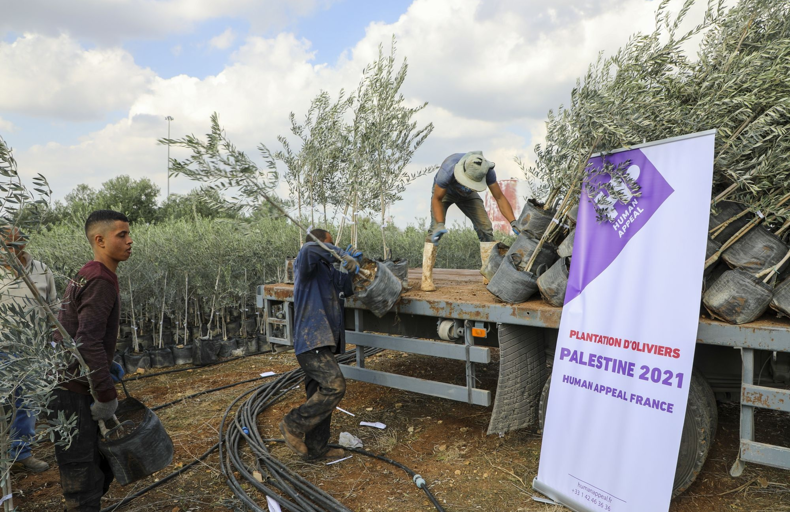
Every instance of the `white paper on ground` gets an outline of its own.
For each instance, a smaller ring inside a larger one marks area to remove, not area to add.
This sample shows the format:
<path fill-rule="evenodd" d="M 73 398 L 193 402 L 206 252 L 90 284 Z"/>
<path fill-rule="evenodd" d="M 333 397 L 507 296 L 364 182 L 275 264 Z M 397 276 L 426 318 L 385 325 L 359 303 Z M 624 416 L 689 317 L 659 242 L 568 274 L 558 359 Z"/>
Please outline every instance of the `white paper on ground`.
<path fill-rule="evenodd" d="M 261 373 L 260 376 L 263 377 L 267 377 L 271 376 L 276 375 L 276 373 L 272 371 L 266 371 L 268 372 Z"/>
<path fill-rule="evenodd" d="M 353 417 L 356 415 L 346 410 L 339 407 L 336 407 L 338 410 Z"/>
<path fill-rule="evenodd" d="M 349 456 L 347 457 L 333 461 L 326 463 L 326 465 L 330 465 L 338 463 L 344 461 L 353 457 L 354 456 Z"/>
<path fill-rule="evenodd" d="M 269 496 L 266 497 L 267 501 L 267 505 L 270 512 L 282 512 L 282 510 L 278 502 L 273 499 Z"/>
<path fill-rule="evenodd" d="M 368 426 L 380 429 L 385 429 L 386 425 L 380 422 L 369 422 L 364 421 L 360 422 L 361 427 L 362 426 Z"/>

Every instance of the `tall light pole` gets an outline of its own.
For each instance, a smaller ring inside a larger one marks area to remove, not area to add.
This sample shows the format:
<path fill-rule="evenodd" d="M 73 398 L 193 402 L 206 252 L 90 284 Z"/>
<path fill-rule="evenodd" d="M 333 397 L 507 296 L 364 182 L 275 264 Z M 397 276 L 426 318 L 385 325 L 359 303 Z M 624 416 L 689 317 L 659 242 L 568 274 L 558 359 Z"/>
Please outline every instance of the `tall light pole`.
<path fill-rule="evenodd" d="M 170 195 L 170 188 L 169 184 L 170 178 L 170 145 L 168 142 L 167 149 L 167 199 Z M 167 120 L 168 124 L 168 141 L 170 138 L 170 124 L 174 119 L 173 117 L 168 115 L 165 119 Z"/>

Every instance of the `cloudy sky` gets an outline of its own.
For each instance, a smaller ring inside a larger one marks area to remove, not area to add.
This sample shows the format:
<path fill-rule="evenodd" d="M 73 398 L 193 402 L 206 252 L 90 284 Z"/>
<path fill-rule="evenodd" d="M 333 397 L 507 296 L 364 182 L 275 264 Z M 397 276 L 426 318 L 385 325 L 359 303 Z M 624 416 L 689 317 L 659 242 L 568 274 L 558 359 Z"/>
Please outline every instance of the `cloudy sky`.
<path fill-rule="evenodd" d="M 68 2 L 27 0 L 5 4 L 0 22 L 0 133 L 14 149 L 21 171 L 28 176 L 42 172 L 50 181 L 56 198 L 61 198 L 81 182 L 96 187 L 115 175 L 147 176 L 165 190 L 167 178 L 166 148 L 156 144 L 156 139 L 167 134 L 166 115 L 173 116 L 172 137 L 207 132 L 210 114 L 216 110 L 232 141 L 253 155 L 259 142 L 275 147 L 277 134 L 287 134 L 289 111 L 302 117 L 311 99 L 323 89 L 335 95 L 340 89 L 355 90 L 363 67 L 375 58 L 379 44 L 397 36 L 399 57 L 407 57 L 410 67 L 403 91 L 410 103 L 429 102 L 420 120 L 434 122 L 435 130 L 413 160 L 414 168 L 439 163 L 450 153 L 481 150 L 494 162 L 500 179 L 522 177 L 512 158 L 531 159 L 533 145 L 541 140 L 546 112 L 566 101 L 574 82 L 601 50 L 610 55 L 634 32 L 652 30 L 657 0 L 389 0 L 382 2 L 355 0 L 75 0 Z M 393 208 L 392 215 L 400 226 L 428 216 L 431 178 L 427 176 L 409 186 L 405 200 Z M 195 186 L 185 178 L 171 179 L 171 192 L 183 193 Z"/>

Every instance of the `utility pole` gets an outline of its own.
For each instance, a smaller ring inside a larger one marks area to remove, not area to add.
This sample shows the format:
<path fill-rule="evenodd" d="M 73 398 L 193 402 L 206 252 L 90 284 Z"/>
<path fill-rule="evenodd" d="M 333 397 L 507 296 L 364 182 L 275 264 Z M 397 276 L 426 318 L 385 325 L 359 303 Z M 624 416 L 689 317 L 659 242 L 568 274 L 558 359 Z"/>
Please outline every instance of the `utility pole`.
<path fill-rule="evenodd" d="M 167 147 L 167 199 L 170 195 L 170 145 L 168 142 Z M 168 124 L 168 133 L 167 138 L 170 139 L 170 124 L 174 119 L 173 117 L 168 115 L 165 119 L 167 120 Z"/>

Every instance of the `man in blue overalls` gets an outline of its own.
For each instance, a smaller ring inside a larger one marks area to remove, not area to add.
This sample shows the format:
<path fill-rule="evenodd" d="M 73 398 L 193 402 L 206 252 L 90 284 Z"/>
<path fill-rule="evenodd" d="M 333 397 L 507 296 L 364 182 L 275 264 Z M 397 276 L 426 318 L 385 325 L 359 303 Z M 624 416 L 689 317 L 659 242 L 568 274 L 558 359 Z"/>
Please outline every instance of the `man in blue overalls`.
<path fill-rule="evenodd" d="M 335 458 L 344 456 L 343 449 L 328 449 L 332 413 L 345 394 L 346 384 L 334 354 L 345 353 L 344 298 L 353 294 L 352 276 L 360 270 L 357 259 L 361 258 L 361 253 L 350 255 L 334 246 L 331 234 L 324 230 L 316 229 L 310 233 L 331 249 L 343 255 L 345 273 L 334 268 L 335 258 L 315 241 L 305 242 L 294 263 L 294 350 L 297 360 L 305 375 L 306 403 L 293 409 L 284 417 L 279 426 L 287 445 L 298 454 L 307 459 Z"/>
<path fill-rule="evenodd" d="M 451 155 L 445 159 L 435 177 L 431 202 L 431 223 L 424 247 L 421 289 L 425 291 L 436 291 L 432 276 L 440 238 L 448 232 L 444 224 L 448 208 L 454 203 L 471 220 L 481 245 L 481 259 L 483 268 L 496 244 L 493 234 L 493 227 L 484 206 L 482 199 L 478 193 L 488 188 L 495 200 L 502 215 L 508 220 L 515 234 L 519 233 L 512 207 L 498 185 L 494 168 L 495 164 L 485 159 L 480 150 L 466 153 L 459 153 Z"/>

